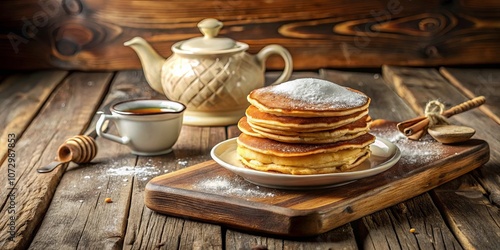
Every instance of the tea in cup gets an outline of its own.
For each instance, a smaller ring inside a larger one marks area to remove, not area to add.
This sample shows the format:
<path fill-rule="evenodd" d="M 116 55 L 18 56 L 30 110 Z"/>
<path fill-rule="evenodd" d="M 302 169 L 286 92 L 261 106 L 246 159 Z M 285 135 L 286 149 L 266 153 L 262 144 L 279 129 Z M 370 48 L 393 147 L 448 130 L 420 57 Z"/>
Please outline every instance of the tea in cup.
<path fill-rule="evenodd" d="M 126 145 L 130 148 L 133 154 L 148 156 L 166 154 L 172 151 L 173 146 L 179 137 L 183 122 L 183 115 L 186 108 L 182 103 L 165 100 L 131 100 L 114 104 L 110 109 L 112 114 L 102 114 L 96 125 L 96 133 L 103 138 Z M 108 120 L 114 122 L 117 128 L 119 135 L 115 135 L 102 131 L 103 123 Z"/>

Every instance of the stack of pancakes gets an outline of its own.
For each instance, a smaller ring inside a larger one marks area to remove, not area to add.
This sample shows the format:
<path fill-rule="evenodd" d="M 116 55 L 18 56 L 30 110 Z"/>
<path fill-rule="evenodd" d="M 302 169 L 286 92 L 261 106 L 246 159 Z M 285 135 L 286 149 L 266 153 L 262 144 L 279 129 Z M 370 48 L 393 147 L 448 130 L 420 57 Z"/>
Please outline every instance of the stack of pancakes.
<path fill-rule="evenodd" d="M 240 161 L 247 167 L 258 170 L 302 175 L 330 173 L 347 171 L 360 164 L 370 156 L 369 146 L 375 141 L 375 137 L 369 133 L 369 124 L 371 120 L 368 114 L 370 98 L 361 92 L 340 86 L 334 83 L 320 79 L 304 78 L 283 83 L 278 85 L 261 88 L 251 92 L 247 98 L 251 105 L 246 111 L 246 116 L 240 119 L 238 126 L 242 133 L 237 140 L 238 146 L 237 150 Z"/>

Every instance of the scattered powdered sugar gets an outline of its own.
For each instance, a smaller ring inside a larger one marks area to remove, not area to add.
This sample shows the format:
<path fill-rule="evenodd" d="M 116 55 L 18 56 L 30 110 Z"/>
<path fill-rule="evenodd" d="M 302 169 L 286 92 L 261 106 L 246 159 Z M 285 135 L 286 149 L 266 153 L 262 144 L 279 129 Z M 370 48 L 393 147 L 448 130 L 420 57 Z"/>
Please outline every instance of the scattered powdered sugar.
<path fill-rule="evenodd" d="M 269 88 L 273 93 L 287 96 L 288 98 L 310 104 L 320 105 L 335 109 L 340 108 L 355 108 L 364 105 L 367 101 L 367 96 L 350 90 L 344 87 L 328 81 L 319 79 L 309 78 L 301 78 L 270 87 Z"/>
<path fill-rule="evenodd" d="M 184 160 L 180 160 L 179 159 L 178 164 L 185 167 L 186 165 L 187 167 L 188 161 Z"/>
<path fill-rule="evenodd" d="M 424 165 L 437 160 L 443 158 L 444 147 L 441 143 L 437 142 L 429 136 L 425 136 L 418 141 L 414 141 L 409 139 L 399 131 L 395 129 L 380 129 L 374 128 L 369 132 L 378 137 L 383 138 L 395 144 L 401 151 L 401 157 L 400 162 L 405 165 Z"/>
<path fill-rule="evenodd" d="M 240 178 L 230 179 L 220 176 L 214 177 L 214 178 L 202 180 L 194 185 L 194 189 L 195 188 L 201 191 L 208 192 L 212 192 L 217 194 L 237 196 L 237 197 L 248 198 L 254 197 L 255 198 L 264 198 L 273 197 L 276 195 L 272 192 L 261 190 L 259 186 L 253 185 Z"/>
<path fill-rule="evenodd" d="M 160 172 L 156 167 L 150 166 L 145 166 L 141 167 L 137 166 L 134 167 L 130 166 L 121 166 L 123 167 L 115 168 L 109 168 L 106 172 L 108 176 L 126 176 L 133 175 L 142 177 L 153 176 L 160 174 Z"/>

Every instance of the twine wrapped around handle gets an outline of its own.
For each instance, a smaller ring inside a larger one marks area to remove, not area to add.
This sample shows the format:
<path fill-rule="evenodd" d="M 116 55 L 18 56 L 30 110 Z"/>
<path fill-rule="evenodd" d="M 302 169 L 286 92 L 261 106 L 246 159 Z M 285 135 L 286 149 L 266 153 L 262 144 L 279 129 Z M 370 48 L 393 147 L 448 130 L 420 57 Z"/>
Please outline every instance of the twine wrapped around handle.
<path fill-rule="evenodd" d="M 444 105 L 437 101 L 433 101 L 429 102 L 426 106 L 426 115 L 414 118 L 397 124 L 397 129 L 410 139 L 414 140 L 418 140 L 425 134 L 428 127 L 433 126 L 437 124 L 448 123 L 446 119 L 452 116 L 469 110 L 480 106 L 485 103 L 486 100 L 484 96 L 479 96 L 455 106 L 449 109 L 444 111 Z"/>
<path fill-rule="evenodd" d="M 445 105 L 437 100 L 433 100 L 433 101 L 428 102 L 425 108 L 425 115 L 429 120 L 429 122 L 428 127 L 432 127 L 435 125 L 448 125 L 449 123 L 446 117 L 441 114 L 445 111 Z"/>

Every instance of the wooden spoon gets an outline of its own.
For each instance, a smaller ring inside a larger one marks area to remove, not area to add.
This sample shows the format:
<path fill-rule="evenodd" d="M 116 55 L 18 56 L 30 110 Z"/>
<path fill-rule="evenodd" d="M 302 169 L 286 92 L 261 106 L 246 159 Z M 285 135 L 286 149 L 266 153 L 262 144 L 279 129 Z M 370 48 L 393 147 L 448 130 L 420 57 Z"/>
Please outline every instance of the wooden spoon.
<path fill-rule="evenodd" d="M 448 144 L 457 143 L 469 140 L 475 133 L 475 131 L 472 127 L 453 125 L 439 125 L 428 128 L 428 133 L 435 139 L 439 142 L 444 144 Z"/>

